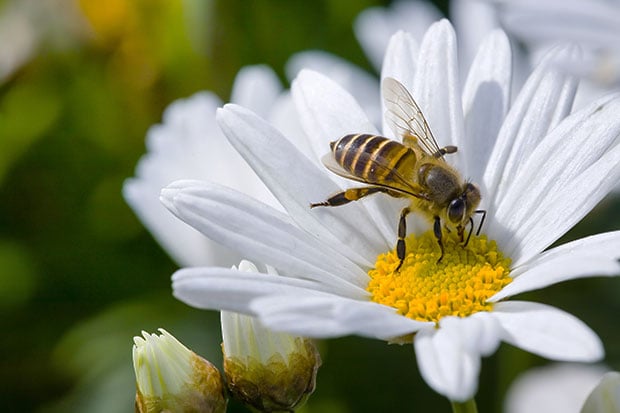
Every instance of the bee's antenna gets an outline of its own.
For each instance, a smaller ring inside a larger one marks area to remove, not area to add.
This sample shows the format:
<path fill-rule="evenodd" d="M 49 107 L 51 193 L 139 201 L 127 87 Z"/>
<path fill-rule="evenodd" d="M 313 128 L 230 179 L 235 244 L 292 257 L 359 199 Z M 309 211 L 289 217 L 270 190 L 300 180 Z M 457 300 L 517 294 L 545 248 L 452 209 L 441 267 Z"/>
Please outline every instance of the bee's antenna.
<path fill-rule="evenodd" d="M 449 145 L 439 149 L 438 151 L 433 154 L 433 157 L 438 158 L 443 158 L 444 154 L 449 154 L 457 152 L 458 147 L 451 145 Z"/>

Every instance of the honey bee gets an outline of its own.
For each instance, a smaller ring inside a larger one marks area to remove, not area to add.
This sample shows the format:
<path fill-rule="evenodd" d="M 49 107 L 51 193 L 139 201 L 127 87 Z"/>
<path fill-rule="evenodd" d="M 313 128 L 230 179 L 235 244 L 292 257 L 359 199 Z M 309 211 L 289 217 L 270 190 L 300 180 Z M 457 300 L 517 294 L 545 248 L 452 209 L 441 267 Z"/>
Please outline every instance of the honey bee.
<path fill-rule="evenodd" d="M 410 204 L 400 212 L 396 249 L 399 260 L 398 272 L 406 256 L 406 216 L 415 210 L 433 222 L 433 231 L 441 252 L 438 262 L 442 260 L 444 253 L 442 238 L 442 220 L 446 231 L 450 231 L 449 224 L 455 227 L 461 242 L 468 243 L 474 228 L 473 214 L 483 214 L 476 234 L 479 234 L 487 211 L 477 209 L 481 199 L 480 189 L 474 184 L 463 180 L 458 171 L 444 160 L 444 155 L 457 152 L 457 146 L 439 147 L 421 110 L 406 88 L 394 78 L 386 78 L 383 82 L 383 96 L 386 107 L 386 119 L 397 137 L 402 138 L 402 143 L 382 136 L 367 134 L 350 134 L 330 143 L 331 152 L 323 157 L 322 161 L 329 170 L 342 177 L 367 184 L 368 186 L 347 189 L 332 196 L 322 202 L 310 204 L 311 208 L 322 206 L 340 206 L 375 193 L 383 193 L 393 197 L 410 199 Z M 465 240 L 464 233 L 468 223 L 471 228 Z"/>

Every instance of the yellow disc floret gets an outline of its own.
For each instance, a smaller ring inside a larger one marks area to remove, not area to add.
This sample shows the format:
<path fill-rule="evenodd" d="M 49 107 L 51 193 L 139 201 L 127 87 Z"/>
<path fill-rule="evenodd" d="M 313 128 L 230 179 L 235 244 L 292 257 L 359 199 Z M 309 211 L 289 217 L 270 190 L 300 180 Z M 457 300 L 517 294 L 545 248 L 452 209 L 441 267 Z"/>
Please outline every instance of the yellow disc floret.
<path fill-rule="evenodd" d="M 395 272 L 399 262 L 395 250 L 380 255 L 377 259 L 375 268 L 369 271 L 370 280 L 367 289 L 371 294 L 372 301 L 396 308 L 399 314 L 416 320 L 438 322 L 443 316 L 454 316 L 465 317 L 477 312 L 492 310 L 492 304 L 486 301 L 512 280 L 509 275 L 510 259 L 504 257 L 497 247 L 496 241 L 490 241 L 484 236 L 477 237 L 472 236 L 466 248 L 458 239 L 455 234 L 446 234 L 443 241 L 445 249 L 443 259 L 439 263 L 440 251 L 434 234 L 430 231 L 420 236 L 410 235 L 406 240 L 406 250 L 408 254 L 399 271 Z"/>

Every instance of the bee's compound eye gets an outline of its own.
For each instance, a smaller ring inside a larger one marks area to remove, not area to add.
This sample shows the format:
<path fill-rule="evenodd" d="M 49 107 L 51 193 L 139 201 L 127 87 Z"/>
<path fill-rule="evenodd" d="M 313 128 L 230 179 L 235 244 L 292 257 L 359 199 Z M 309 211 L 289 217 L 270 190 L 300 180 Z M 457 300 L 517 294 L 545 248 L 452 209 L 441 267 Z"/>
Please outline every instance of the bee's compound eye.
<path fill-rule="evenodd" d="M 463 221 L 466 209 L 465 203 L 462 198 L 456 198 L 450 202 L 448 207 L 447 212 L 448 217 L 451 222 L 457 224 Z"/>

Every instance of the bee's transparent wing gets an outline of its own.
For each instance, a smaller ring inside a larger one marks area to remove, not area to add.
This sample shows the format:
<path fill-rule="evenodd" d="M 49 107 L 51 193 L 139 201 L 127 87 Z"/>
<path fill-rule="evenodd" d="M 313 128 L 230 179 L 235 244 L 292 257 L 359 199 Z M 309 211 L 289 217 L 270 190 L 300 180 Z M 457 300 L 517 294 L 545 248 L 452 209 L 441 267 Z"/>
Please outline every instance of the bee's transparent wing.
<path fill-rule="evenodd" d="M 344 178 L 371 185 L 388 188 L 394 192 L 403 194 L 414 197 L 427 199 L 420 186 L 402 177 L 397 171 L 390 169 L 390 178 L 382 181 L 369 180 L 351 173 L 346 170 L 336 162 L 331 152 L 322 157 L 321 160 L 325 167 L 332 172 Z M 380 161 L 368 159 L 366 161 L 371 163 L 377 168 L 387 170 L 386 166 Z"/>
<path fill-rule="evenodd" d="M 385 116 L 388 123 L 396 136 L 401 138 L 403 143 L 410 147 L 418 148 L 430 156 L 437 157 L 441 157 L 441 151 L 421 110 L 411 95 L 404 86 L 400 82 L 393 78 L 388 77 L 383 80 L 383 96 L 386 107 L 386 112 Z"/>
<path fill-rule="evenodd" d="M 329 170 L 337 175 L 347 179 L 350 179 L 356 181 L 366 183 L 370 183 L 365 180 L 350 173 L 337 163 L 332 152 L 329 152 L 322 157 L 321 160 L 324 166 Z"/>

